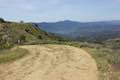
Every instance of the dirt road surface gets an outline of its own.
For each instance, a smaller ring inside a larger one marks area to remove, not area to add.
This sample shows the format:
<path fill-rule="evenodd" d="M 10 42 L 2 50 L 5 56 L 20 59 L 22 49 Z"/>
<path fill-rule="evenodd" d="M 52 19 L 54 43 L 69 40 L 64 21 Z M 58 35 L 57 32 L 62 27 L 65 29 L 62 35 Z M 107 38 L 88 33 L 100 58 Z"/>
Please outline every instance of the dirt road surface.
<path fill-rule="evenodd" d="M 30 54 L 27 56 L 23 58 L 10 63 L 0 65 L 0 80 L 98 80 L 98 75 L 96 63 L 94 60 L 88 53 L 81 49 L 75 47 L 63 45 L 29 45 L 25 46 L 21 46 L 19 47 L 24 48 L 28 50 L 29 50 Z"/>

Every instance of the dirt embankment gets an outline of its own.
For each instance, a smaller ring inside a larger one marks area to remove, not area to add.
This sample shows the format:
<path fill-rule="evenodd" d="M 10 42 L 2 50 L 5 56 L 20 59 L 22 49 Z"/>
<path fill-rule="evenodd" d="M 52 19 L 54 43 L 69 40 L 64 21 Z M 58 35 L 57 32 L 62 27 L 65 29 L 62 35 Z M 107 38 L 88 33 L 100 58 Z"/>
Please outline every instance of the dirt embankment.
<path fill-rule="evenodd" d="M 94 60 L 88 53 L 81 49 L 69 46 L 61 45 L 32 45 L 28 46 L 21 46 L 21 48 L 24 48 L 29 50 L 31 54 L 19 60 L 15 61 L 14 62 L 0 65 L 0 80 L 98 80 L 98 75 L 97 68 L 96 64 Z"/>

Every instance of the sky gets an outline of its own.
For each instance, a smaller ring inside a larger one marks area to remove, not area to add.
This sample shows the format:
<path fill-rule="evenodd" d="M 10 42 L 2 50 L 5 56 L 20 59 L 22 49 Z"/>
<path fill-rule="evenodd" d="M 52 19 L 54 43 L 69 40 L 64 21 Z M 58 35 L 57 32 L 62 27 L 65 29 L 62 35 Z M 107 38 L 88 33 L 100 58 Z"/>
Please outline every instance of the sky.
<path fill-rule="evenodd" d="M 83 21 L 95 21 L 112 20 L 120 20 L 120 0 L 0 0 L 0 17 L 4 18 L 6 20 L 20 21 L 21 20 L 29 22 L 50 22 L 66 20 Z"/>

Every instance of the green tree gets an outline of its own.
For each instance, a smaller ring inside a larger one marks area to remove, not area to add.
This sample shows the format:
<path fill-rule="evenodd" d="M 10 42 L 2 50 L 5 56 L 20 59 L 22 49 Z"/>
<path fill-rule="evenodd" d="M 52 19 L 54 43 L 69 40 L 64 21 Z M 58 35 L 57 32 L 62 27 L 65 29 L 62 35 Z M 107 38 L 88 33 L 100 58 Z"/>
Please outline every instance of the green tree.
<path fill-rule="evenodd" d="M 26 39 L 25 35 L 21 35 L 20 38 L 20 42 L 18 43 L 22 43 L 26 41 Z"/>
<path fill-rule="evenodd" d="M 1 23 L 5 22 L 3 18 L 0 18 L 0 23 Z"/>

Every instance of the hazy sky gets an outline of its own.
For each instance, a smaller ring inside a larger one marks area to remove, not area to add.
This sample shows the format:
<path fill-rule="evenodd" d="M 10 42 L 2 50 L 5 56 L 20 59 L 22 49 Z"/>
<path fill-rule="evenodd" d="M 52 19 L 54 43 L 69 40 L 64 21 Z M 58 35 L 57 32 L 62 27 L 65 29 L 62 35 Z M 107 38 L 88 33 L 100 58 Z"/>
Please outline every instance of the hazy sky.
<path fill-rule="evenodd" d="M 20 20 L 37 22 L 48 21 L 69 20 L 84 21 L 93 21 L 110 20 L 120 20 L 120 0 L 0 0 L 0 17 L 2 17 L 8 20 L 14 20 L 18 21 Z"/>

